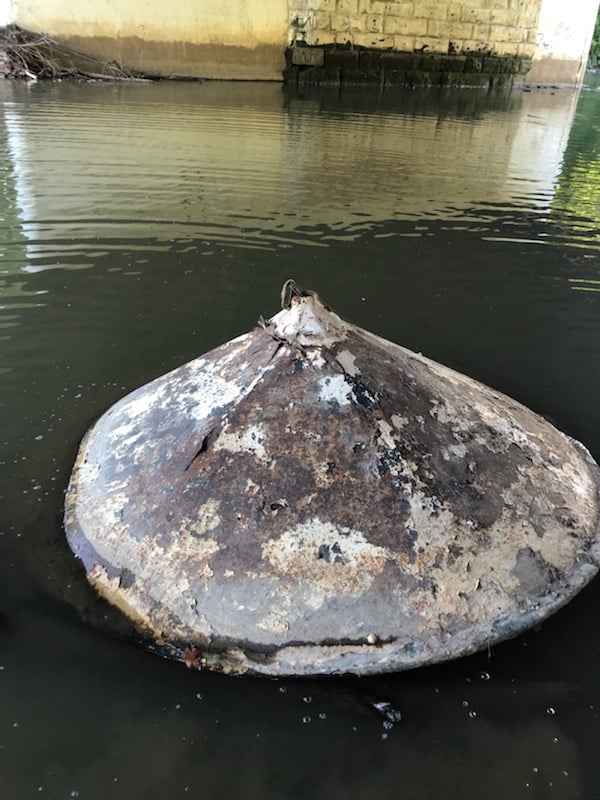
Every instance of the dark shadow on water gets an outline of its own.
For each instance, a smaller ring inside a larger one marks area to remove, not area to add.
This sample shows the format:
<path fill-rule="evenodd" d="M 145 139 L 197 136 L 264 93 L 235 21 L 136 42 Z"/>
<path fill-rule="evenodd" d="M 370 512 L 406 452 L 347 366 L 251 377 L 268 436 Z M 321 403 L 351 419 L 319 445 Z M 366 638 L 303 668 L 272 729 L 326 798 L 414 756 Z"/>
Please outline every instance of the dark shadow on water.
<path fill-rule="evenodd" d="M 359 87 L 309 87 L 301 89 L 287 85 L 283 88 L 286 109 L 294 113 L 307 109 L 315 109 L 322 113 L 337 115 L 348 114 L 398 114 L 414 116 L 434 116 L 440 119 L 451 118 L 478 119 L 488 112 L 518 111 L 522 105 L 522 92 L 499 89 L 492 90 L 479 88 L 463 89 L 448 87 L 415 90 L 407 88 L 387 87 L 376 90 Z"/>

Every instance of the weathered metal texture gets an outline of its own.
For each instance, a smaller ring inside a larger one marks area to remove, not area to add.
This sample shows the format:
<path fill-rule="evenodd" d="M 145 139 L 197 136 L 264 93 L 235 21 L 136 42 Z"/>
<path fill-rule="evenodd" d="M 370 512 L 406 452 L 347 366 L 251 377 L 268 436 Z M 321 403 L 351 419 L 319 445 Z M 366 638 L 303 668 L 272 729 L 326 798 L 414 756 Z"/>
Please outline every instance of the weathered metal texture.
<path fill-rule="evenodd" d="M 312 294 L 289 290 L 284 309 L 268 322 L 131 393 L 102 416 L 83 440 L 66 497 L 65 527 L 71 548 L 84 562 L 90 582 L 171 656 L 191 664 L 238 673 L 290 674 L 369 673 L 404 669 L 463 655 L 515 635 L 558 609 L 592 578 L 599 568 L 599 470 L 585 448 L 515 401 L 433 361 L 342 321 Z"/>

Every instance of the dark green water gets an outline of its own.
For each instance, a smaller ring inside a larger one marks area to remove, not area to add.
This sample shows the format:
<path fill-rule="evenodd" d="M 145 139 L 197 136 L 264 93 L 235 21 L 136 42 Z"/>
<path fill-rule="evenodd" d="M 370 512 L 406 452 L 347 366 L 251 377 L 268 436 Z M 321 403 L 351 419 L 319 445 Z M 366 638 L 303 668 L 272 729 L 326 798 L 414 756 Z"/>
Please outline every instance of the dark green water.
<path fill-rule="evenodd" d="M 581 94 L 485 93 L 480 91 L 290 94 L 277 85 L 234 84 L 88 85 L 0 85 L 2 193 L 0 266 L 0 796 L 4 800 L 35 798 L 314 798 L 581 799 L 600 797 L 599 579 L 536 631 L 468 659 L 409 673 L 365 679 L 264 681 L 190 672 L 103 631 L 104 608 L 87 589 L 62 540 L 62 499 L 79 440 L 91 422 L 125 392 L 250 328 L 259 315 L 277 312 L 280 286 L 288 276 L 318 291 L 344 318 L 471 375 L 519 399 L 580 440 L 600 459 L 600 94 L 591 81 Z M 368 707 L 367 697 L 393 702 L 403 718 L 391 728 Z"/>

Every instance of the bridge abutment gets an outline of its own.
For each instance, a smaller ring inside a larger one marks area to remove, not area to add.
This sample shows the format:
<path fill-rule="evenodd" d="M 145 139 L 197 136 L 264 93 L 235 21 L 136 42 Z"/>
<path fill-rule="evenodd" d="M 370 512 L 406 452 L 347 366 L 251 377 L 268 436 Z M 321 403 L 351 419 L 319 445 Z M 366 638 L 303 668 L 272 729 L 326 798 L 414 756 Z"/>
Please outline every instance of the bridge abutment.
<path fill-rule="evenodd" d="M 117 7 L 108 0 L 76 5 L 59 0 L 11 0 L 8 21 L 136 73 L 164 77 L 220 79 L 277 80 L 285 79 L 305 83 L 374 82 L 383 84 L 496 86 L 520 82 L 542 85 L 576 85 L 582 80 L 600 0 L 574 0 L 566 10 L 564 0 L 378 0 L 225 0 L 217 4 L 210 0 L 180 0 L 174 7 L 158 0 L 121 0 Z"/>

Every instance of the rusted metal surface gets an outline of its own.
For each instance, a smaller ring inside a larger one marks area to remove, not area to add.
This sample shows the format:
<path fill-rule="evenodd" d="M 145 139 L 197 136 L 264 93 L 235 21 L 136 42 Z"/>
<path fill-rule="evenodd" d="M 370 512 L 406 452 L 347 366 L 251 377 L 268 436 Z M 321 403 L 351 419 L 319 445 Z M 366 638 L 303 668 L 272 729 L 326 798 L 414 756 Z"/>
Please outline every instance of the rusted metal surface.
<path fill-rule="evenodd" d="M 558 609 L 597 573 L 599 561 L 599 470 L 585 448 L 518 403 L 458 373 L 341 320 L 312 293 L 302 292 L 288 281 L 282 292 L 283 310 L 249 332 L 133 392 L 110 409 L 88 433 L 81 446 L 66 499 L 65 526 L 71 548 L 84 562 L 89 579 L 99 592 L 124 611 L 162 650 L 194 667 L 269 674 L 368 673 L 409 668 L 466 654 L 514 635 Z"/>

